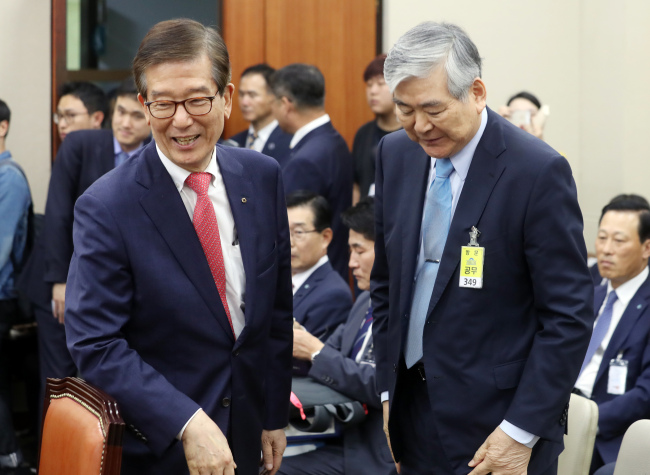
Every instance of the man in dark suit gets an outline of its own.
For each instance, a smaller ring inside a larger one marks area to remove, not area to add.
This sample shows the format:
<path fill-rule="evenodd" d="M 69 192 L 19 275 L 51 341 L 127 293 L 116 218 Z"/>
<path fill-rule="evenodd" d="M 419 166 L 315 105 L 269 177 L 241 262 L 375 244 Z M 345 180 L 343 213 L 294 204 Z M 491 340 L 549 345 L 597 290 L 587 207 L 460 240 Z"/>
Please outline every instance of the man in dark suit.
<path fill-rule="evenodd" d="M 601 466 L 615 461 L 619 451 L 624 433 L 633 422 L 650 417 L 650 280 L 648 268 L 648 260 L 650 256 L 650 208 L 644 198 L 636 195 L 620 195 L 603 208 L 595 246 L 600 274 L 607 279 L 607 284 L 596 287 L 594 304 L 597 316 L 591 341 L 576 386 L 575 392 L 593 400 L 598 404 L 598 431 L 592 463 L 591 473 Z"/>
<path fill-rule="evenodd" d="M 402 475 L 487 473 L 540 475 L 555 473 L 565 430 L 569 397 L 588 343 L 593 316 L 593 288 L 586 264 L 582 219 L 569 166 L 565 159 L 542 142 L 508 123 L 486 107 L 486 87 L 480 77 L 481 60 L 475 45 L 458 26 L 428 22 L 415 27 L 400 38 L 388 54 L 384 71 L 404 130 L 386 136 L 378 146 L 376 192 L 376 258 L 371 281 L 378 388 L 382 395 L 387 430 L 396 460 L 401 463 Z"/>
<path fill-rule="evenodd" d="M 241 76 L 238 95 L 240 109 L 244 119 L 250 122 L 249 128 L 234 135 L 229 138 L 241 147 L 250 148 L 276 159 L 282 167 L 289 158 L 289 146 L 292 136 L 284 131 L 278 126 L 278 122 L 273 115 L 272 104 L 276 98 L 269 86 L 269 80 L 275 70 L 267 64 L 258 64 L 245 69 Z"/>
<path fill-rule="evenodd" d="M 332 334 L 338 325 L 345 321 L 352 305 L 352 298 L 350 287 L 332 267 L 327 256 L 327 250 L 332 240 L 331 220 L 332 216 L 329 205 L 324 198 L 309 191 L 302 190 L 294 192 L 287 196 L 287 205 L 289 225 L 291 237 L 291 259 L 292 271 L 294 320 L 311 334 L 324 341 Z"/>
<path fill-rule="evenodd" d="M 356 205 L 343 213 L 343 222 L 349 228 L 350 266 L 362 292 L 358 297 L 345 324 L 339 326 L 332 336 L 324 343 L 304 329 L 294 329 L 294 357 L 313 363 L 309 372 L 310 377 L 338 391 L 367 405 L 368 415 L 362 422 L 344 429 L 341 439 L 327 440 L 324 446 L 313 451 L 285 459 L 280 473 L 287 475 L 327 474 L 332 475 L 355 474 L 391 475 L 397 473 L 382 428 L 382 413 L 379 395 L 376 391 L 372 327 L 373 318 L 369 292 L 370 274 L 374 260 L 374 241 L 375 235 L 373 197 L 363 199 Z"/>
<path fill-rule="evenodd" d="M 287 425 L 291 374 L 291 305 L 289 236 L 280 169 L 276 161 L 254 151 L 215 145 L 231 112 L 233 90 L 227 49 L 216 31 L 190 19 L 161 21 L 147 33 L 134 60 L 134 76 L 154 139 L 142 152 L 93 184 L 75 204 L 74 247 L 66 295 L 66 331 L 69 350 L 84 377 L 116 398 L 124 419 L 133 430 L 125 434 L 122 474 L 188 473 L 199 474 L 258 475 L 261 451 L 267 473 L 276 473 L 286 444 L 283 428 Z"/>
<path fill-rule="evenodd" d="M 284 131 L 293 135 L 290 145 L 291 152 L 289 162 L 282 168 L 286 194 L 298 190 L 309 190 L 326 198 L 333 212 L 332 229 L 334 234 L 332 243 L 329 247 L 328 254 L 333 267 L 344 279 L 348 278 L 347 230 L 341 221 L 340 214 L 351 205 L 353 172 L 351 155 L 344 139 L 333 127 L 324 109 L 325 87 L 324 77 L 317 67 L 305 64 L 291 64 L 276 71 L 271 78 L 271 87 L 276 97 L 274 104 L 274 114 L 280 126 Z"/>
<path fill-rule="evenodd" d="M 35 304 L 35 313 L 38 325 L 41 400 L 45 393 L 46 377 L 60 378 L 77 375 L 77 369 L 68 352 L 65 339 L 64 316 L 66 283 L 69 265 L 73 252 L 72 234 L 74 205 L 77 199 L 93 182 L 137 152 L 149 138 L 150 132 L 142 107 L 137 100 L 137 93 L 133 79 L 126 79 L 117 91 L 111 123 L 112 129 L 70 131 L 58 152 L 51 175 L 46 206 L 43 233 L 28 265 L 21 287 L 26 288 L 26 293 Z"/>

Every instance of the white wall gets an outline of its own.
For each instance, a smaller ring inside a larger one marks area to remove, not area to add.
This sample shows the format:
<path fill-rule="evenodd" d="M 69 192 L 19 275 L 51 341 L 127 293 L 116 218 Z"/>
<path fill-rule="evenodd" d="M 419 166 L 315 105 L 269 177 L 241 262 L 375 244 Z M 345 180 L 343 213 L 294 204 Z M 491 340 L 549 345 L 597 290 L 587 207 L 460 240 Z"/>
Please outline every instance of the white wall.
<path fill-rule="evenodd" d="M 488 105 L 494 109 L 505 102 L 510 95 L 525 89 L 537 95 L 542 102 L 550 105 L 551 113 L 545 131 L 545 140 L 567 157 L 572 166 L 585 219 L 585 237 L 588 249 L 593 250 L 600 208 L 617 193 L 638 193 L 650 198 L 650 154 L 646 145 L 650 121 L 647 111 L 650 104 L 650 88 L 644 88 L 643 80 L 650 76 L 650 3 L 645 0 L 546 0 L 535 2 L 517 0 L 452 2 L 436 0 L 384 0 L 384 49 L 388 49 L 408 29 L 425 20 L 453 22 L 464 28 L 477 45 L 484 60 L 483 76 L 488 89 Z"/>
<path fill-rule="evenodd" d="M 36 212 L 43 212 L 44 208 L 50 171 L 50 133 L 52 120 L 50 103 L 51 71 L 51 55 L 50 51 L 51 35 L 51 13 L 49 0 L 2 0 L 0 10 L 0 96 L 10 107 L 12 114 L 10 129 L 7 139 L 7 146 L 16 160 L 25 169 L 31 186 Z"/>

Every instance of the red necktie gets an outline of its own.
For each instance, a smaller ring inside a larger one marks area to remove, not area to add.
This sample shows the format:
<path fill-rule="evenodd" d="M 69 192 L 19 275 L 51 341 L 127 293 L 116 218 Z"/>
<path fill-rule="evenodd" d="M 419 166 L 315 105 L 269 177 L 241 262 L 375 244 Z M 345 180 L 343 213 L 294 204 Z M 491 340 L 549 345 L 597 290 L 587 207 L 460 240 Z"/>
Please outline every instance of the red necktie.
<path fill-rule="evenodd" d="M 234 335 L 233 325 L 226 298 L 226 281 L 224 261 L 220 240 L 220 236 L 216 216 L 213 205 L 208 195 L 208 188 L 212 175 L 205 172 L 197 172 L 189 175 L 185 182 L 190 188 L 196 192 L 198 197 L 193 216 L 193 224 L 207 259 L 215 283 L 231 327 Z"/>

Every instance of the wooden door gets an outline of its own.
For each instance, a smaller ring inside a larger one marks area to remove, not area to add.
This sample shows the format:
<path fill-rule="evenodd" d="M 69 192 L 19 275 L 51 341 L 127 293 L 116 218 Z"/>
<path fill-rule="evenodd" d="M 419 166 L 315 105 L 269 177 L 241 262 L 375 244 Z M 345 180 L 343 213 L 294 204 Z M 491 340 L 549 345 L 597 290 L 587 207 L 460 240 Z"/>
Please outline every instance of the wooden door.
<path fill-rule="evenodd" d="M 333 123 L 351 147 L 354 135 L 360 126 L 374 117 L 365 100 L 365 86 L 363 80 L 363 72 L 368 63 L 377 55 L 377 26 L 380 13 L 377 0 L 223 0 L 223 36 L 230 53 L 233 72 L 233 82 L 237 87 L 242 70 L 251 65 L 266 62 L 277 69 L 293 62 L 302 62 L 316 65 L 325 76 L 326 92 L 325 108 Z M 240 115 L 236 93 L 233 113 L 226 125 L 223 137 L 228 137 L 248 127 L 248 123 Z"/>

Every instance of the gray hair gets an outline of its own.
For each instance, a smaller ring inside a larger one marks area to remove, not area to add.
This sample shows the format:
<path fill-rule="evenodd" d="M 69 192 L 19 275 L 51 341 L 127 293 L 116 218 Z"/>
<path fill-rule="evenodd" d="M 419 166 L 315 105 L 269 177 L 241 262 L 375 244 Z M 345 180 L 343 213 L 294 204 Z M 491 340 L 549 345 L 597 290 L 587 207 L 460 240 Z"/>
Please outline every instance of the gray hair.
<path fill-rule="evenodd" d="M 411 77 L 424 78 L 429 76 L 437 66 L 443 65 L 447 75 L 447 85 L 449 93 L 458 100 L 466 101 L 469 89 L 476 77 L 481 77 L 481 58 L 475 45 L 463 30 L 458 26 L 447 23 L 423 22 L 402 35 L 388 53 L 384 66 L 384 77 L 392 93 L 400 82 Z"/>

